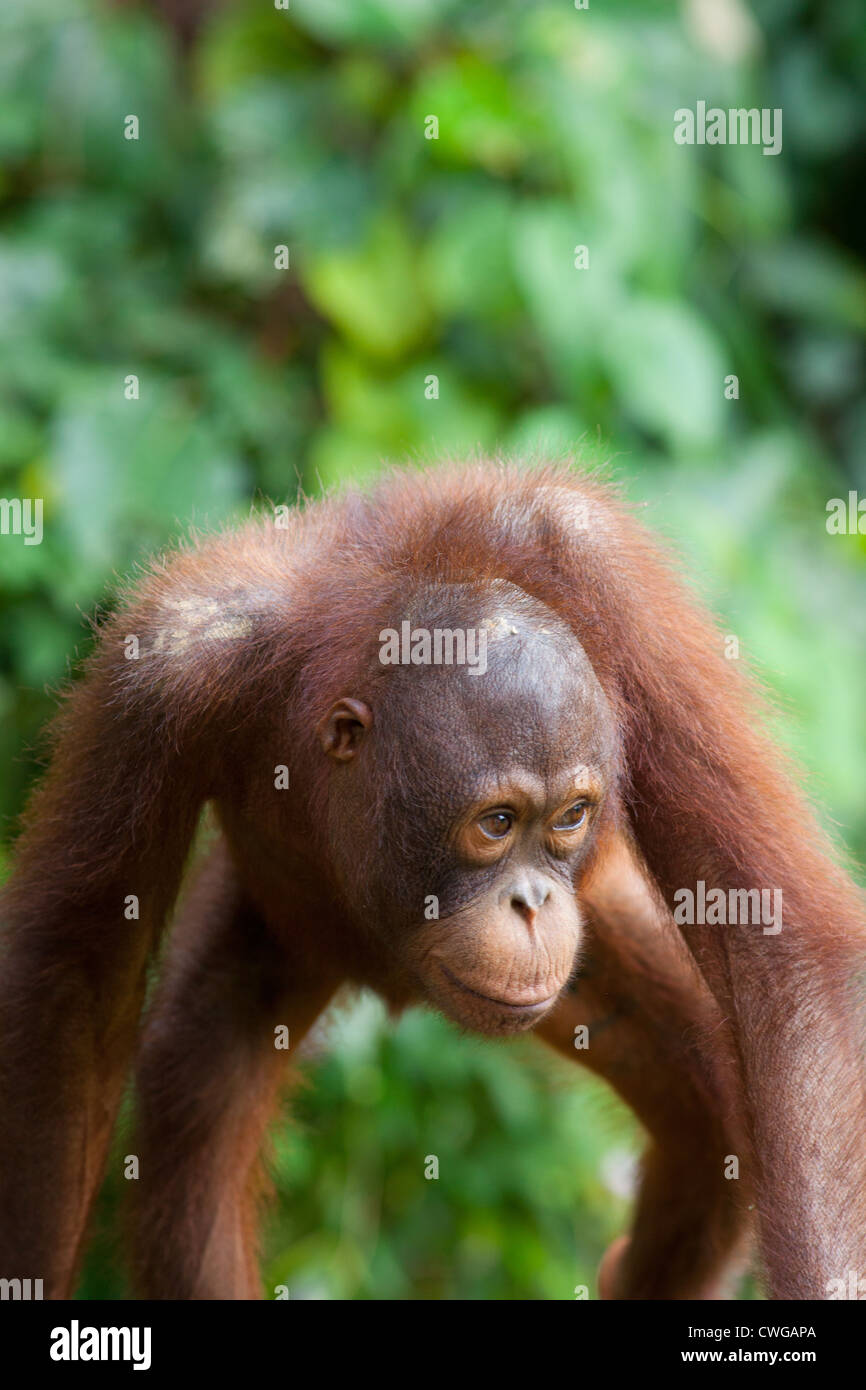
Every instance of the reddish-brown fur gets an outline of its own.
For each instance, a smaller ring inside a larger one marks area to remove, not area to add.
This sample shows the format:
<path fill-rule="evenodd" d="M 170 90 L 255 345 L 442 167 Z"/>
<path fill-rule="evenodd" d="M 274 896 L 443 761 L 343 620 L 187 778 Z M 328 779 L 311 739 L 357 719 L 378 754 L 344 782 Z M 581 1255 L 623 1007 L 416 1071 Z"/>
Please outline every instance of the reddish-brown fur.
<path fill-rule="evenodd" d="M 0 996 L 0 1276 L 43 1278 L 54 1297 L 70 1292 L 115 1115 L 136 1043 L 148 964 L 176 895 L 202 803 L 215 800 L 235 869 L 221 848 L 177 929 L 139 1061 L 142 1177 L 137 1264 L 141 1291 L 156 1296 L 255 1297 L 254 1220 L 257 1150 L 280 1085 L 272 1026 L 290 1022 L 293 1046 L 344 979 L 368 982 L 397 1006 L 409 1002 L 383 951 L 349 933 L 331 903 L 325 842 L 327 768 L 313 731 L 332 702 L 356 691 L 359 652 L 400 608 L 400 595 L 421 580 L 507 579 L 561 615 L 579 638 L 618 717 L 623 749 L 620 837 L 607 838 L 586 893 L 593 933 L 586 974 L 539 1031 L 566 1050 L 576 1021 L 611 1012 L 610 1043 L 587 1057 L 634 1106 L 654 1138 L 633 1239 L 611 1289 L 629 1298 L 709 1295 L 754 1212 L 770 1292 L 777 1298 L 825 1298 L 827 1280 L 866 1270 L 866 1095 L 864 1091 L 864 915 L 859 897 L 763 732 L 754 693 L 656 546 L 607 487 L 562 470 L 481 465 L 390 475 L 370 492 L 312 504 L 281 530 L 266 518 L 161 560 L 104 627 L 97 650 L 57 721 L 52 765 L 27 814 L 15 872 L 2 900 L 4 957 Z M 682 929 L 699 974 L 678 953 L 649 897 L 624 913 L 615 858 L 624 837 L 633 838 L 662 899 L 684 885 L 771 887 L 784 891 L 783 932 L 701 926 Z M 304 865 L 288 902 L 275 872 L 285 837 L 272 769 L 290 766 L 296 818 L 291 847 Z M 720 1181 L 725 1154 L 740 1155 L 743 1184 Z M 383 854 L 372 804 L 363 855 Z M 140 921 L 123 917 L 127 895 L 139 896 Z M 141 640 L 140 659 L 124 659 L 127 634 Z"/>

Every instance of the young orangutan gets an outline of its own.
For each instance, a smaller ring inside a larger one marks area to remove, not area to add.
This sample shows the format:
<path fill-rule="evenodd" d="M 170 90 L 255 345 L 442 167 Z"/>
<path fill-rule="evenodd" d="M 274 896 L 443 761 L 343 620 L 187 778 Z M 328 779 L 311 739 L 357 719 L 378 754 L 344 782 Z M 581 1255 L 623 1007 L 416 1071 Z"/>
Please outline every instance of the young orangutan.
<path fill-rule="evenodd" d="M 147 1298 L 258 1297 L 255 1232 L 262 1140 L 286 1076 L 274 1029 L 289 1027 L 292 1050 L 345 981 L 370 986 L 394 1007 L 426 1002 L 467 1028 L 499 1036 L 531 1029 L 611 1082 L 650 1132 L 631 1242 L 617 1241 L 602 1269 L 602 1293 L 619 1298 L 714 1297 L 753 1220 L 769 1292 L 777 1298 L 823 1299 L 829 1280 L 866 1267 L 866 1098 L 864 1094 L 865 919 L 857 891 L 835 863 L 804 799 L 759 728 L 752 691 L 651 540 L 609 489 L 563 470 L 480 465 L 391 475 L 372 488 L 205 540 L 158 563 L 104 626 L 96 651 L 57 721 L 52 766 L 32 802 L 2 905 L 3 963 L 0 993 L 0 1276 L 41 1278 L 52 1297 L 71 1293 L 120 1095 L 137 1048 L 138 1142 L 136 1289 Z M 140 1037 L 144 984 L 204 803 L 213 803 L 222 834 L 174 929 Z M 783 896 L 782 924 L 671 920 L 685 890 L 741 903 L 766 890 Z"/>

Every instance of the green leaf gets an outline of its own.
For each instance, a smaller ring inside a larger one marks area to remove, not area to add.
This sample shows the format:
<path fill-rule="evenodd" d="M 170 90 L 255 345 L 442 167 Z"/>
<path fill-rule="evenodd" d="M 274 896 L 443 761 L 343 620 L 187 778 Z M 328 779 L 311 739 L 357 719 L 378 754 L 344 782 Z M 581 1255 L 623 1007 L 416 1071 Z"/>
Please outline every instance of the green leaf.
<path fill-rule="evenodd" d="M 623 300 L 616 309 L 602 338 L 602 353 L 624 411 L 643 428 L 660 436 L 672 450 L 711 446 L 719 437 L 723 424 L 725 360 L 712 331 L 692 309 L 672 301 L 636 297 Z"/>
<path fill-rule="evenodd" d="M 299 272 L 310 299 L 338 330 L 371 355 L 386 359 L 397 359 L 425 338 L 430 329 L 431 317 L 417 263 L 417 251 L 405 227 L 396 216 L 386 215 L 377 221 L 364 245 L 350 251 L 327 251 L 309 254 Z"/>

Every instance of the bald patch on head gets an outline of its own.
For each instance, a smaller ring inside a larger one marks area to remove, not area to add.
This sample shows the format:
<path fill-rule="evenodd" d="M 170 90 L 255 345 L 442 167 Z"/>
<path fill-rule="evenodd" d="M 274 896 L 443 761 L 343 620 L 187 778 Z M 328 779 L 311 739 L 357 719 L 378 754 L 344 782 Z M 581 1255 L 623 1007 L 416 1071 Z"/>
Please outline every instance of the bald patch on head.
<path fill-rule="evenodd" d="M 152 653 L 179 656 L 199 648 L 202 643 L 236 641 L 251 635 L 254 625 L 254 615 L 243 611 L 246 604 L 239 606 L 237 599 L 226 604 L 203 595 L 186 598 L 162 600 L 160 617 L 162 625 L 157 628 L 151 649 Z"/>
<path fill-rule="evenodd" d="M 571 530 L 596 534 L 603 534 L 609 530 L 609 523 L 602 506 L 594 500 L 586 497 L 576 490 L 564 485 L 542 485 L 537 494 L 547 503 L 552 503 L 558 516 L 564 521 Z"/>

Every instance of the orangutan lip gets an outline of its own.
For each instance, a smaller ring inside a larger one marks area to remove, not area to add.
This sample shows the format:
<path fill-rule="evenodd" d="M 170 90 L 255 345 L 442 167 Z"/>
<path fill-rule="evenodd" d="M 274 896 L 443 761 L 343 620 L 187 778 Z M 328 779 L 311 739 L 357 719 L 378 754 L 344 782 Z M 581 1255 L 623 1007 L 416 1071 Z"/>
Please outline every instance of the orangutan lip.
<path fill-rule="evenodd" d="M 551 995 L 539 1000 L 528 1003 L 515 1003 L 484 994 L 468 986 L 461 981 L 446 967 L 442 965 L 443 972 L 451 982 L 467 993 L 485 1001 L 501 1007 L 517 1011 L 527 1012 L 540 1009 L 551 1003 L 557 996 Z"/>

